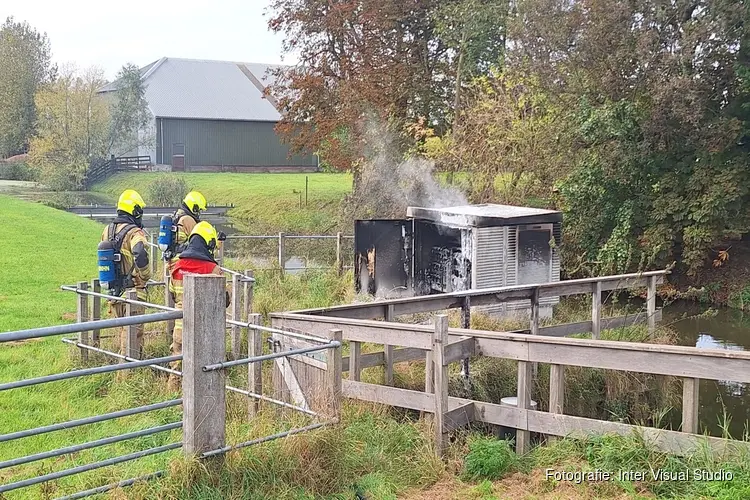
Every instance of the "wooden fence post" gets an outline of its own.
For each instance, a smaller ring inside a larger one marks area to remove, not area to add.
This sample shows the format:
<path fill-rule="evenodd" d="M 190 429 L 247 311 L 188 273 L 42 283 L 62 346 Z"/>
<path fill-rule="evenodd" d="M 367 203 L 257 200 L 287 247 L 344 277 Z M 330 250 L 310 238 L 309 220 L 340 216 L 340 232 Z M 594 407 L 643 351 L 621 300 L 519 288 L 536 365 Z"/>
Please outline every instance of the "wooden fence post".
<path fill-rule="evenodd" d="M 89 303 L 89 295 L 79 293 L 77 296 L 77 317 L 76 319 L 78 323 L 83 323 L 89 320 L 89 311 L 88 307 Z M 78 342 L 87 345 L 89 344 L 89 332 L 79 332 L 78 337 Z M 84 362 L 88 361 L 88 350 L 80 347 L 80 353 L 81 361 Z M 84 281 L 78 283 L 77 288 L 84 291 L 88 291 L 88 283 Z"/>
<path fill-rule="evenodd" d="M 388 386 L 393 386 L 394 382 L 393 373 L 393 357 L 394 347 L 391 345 L 384 345 L 384 361 L 385 365 L 384 378 L 384 384 Z M 394 309 L 392 305 L 386 306 L 385 319 L 386 322 L 391 322 L 395 321 Z"/>
<path fill-rule="evenodd" d="M 225 280 L 224 276 L 186 274 L 184 278 L 183 323 L 183 374 L 182 379 L 183 401 L 183 453 L 187 456 L 193 456 L 225 446 L 226 409 L 225 404 L 225 370 L 204 372 L 202 368 L 207 365 L 225 361 L 226 356 L 225 329 Z"/>
<path fill-rule="evenodd" d="M 564 414 L 565 376 L 565 365 L 552 364 L 550 367 L 550 388 L 549 413 L 558 414 Z M 552 441 L 558 438 L 554 436 L 547 436 Z"/>
<path fill-rule="evenodd" d="M 254 282 L 249 280 L 244 283 L 244 300 L 245 316 L 245 320 L 249 322 L 250 315 L 253 313 L 253 303 Z M 254 278 L 254 274 L 252 270 L 245 270 L 244 275 L 250 278 Z"/>
<path fill-rule="evenodd" d="M 470 329 L 471 323 L 471 312 L 470 297 L 467 296 L 463 298 L 461 309 L 461 327 L 464 329 Z M 462 362 L 462 373 L 468 388 L 468 380 L 470 376 L 470 358 L 465 358 Z"/>
<path fill-rule="evenodd" d="M 683 378 L 682 425 L 682 432 L 697 434 L 699 427 L 699 385 L 700 379 L 692 378 Z"/>
<path fill-rule="evenodd" d="M 349 363 L 349 379 L 355 381 L 360 381 L 361 377 L 361 342 L 355 341 L 349 341 L 350 350 Z"/>
<path fill-rule="evenodd" d="M 343 273 L 342 247 L 342 233 L 338 231 L 336 239 L 336 267 L 337 273 L 340 277 Z"/>
<path fill-rule="evenodd" d="M 327 395 L 330 406 L 330 410 L 332 417 L 339 421 L 341 417 L 342 393 L 342 352 L 343 332 L 339 329 L 333 329 L 328 332 L 328 339 L 334 341 L 339 341 L 339 346 L 328 350 L 326 358 L 327 367 L 326 368 L 327 390 Z"/>
<path fill-rule="evenodd" d="M 539 288 L 535 288 L 532 295 L 531 300 L 530 335 L 539 335 L 539 315 L 540 309 L 539 298 L 540 292 Z M 535 362 L 531 364 L 532 375 L 534 380 L 536 379 L 538 368 L 538 364 Z"/>
<path fill-rule="evenodd" d="M 92 299 L 93 304 L 90 317 L 92 321 L 96 321 L 101 319 L 101 297 L 93 296 Z M 96 347 L 100 347 L 100 330 L 92 330 L 92 344 Z M 92 288 L 93 292 L 97 293 L 101 293 L 101 287 L 100 282 L 97 278 L 92 281 Z"/>
<path fill-rule="evenodd" d="M 225 266 L 224 265 L 224 257 L 225 249 L 224 247 L 226 243 L 226 241 L 221 241 L 223 242 L 219 242 L 218 251 L 217 261 L 221 267 Z"/>
<path fill-rule="evenodd" d="M 436 454 L 440 457 L 442 457 L 448 444 L 448 434 L 445 430 L 445 417 L 448 410 L 448 367 L 445 362 L 445 348 L 448 338 L 448 317 L 445 315 L 436 315 L 434 321 L 435 322 L 432 343 L 432 348 L 434 367 L 434 399 L 435 403 L 434 418 L 435 446 Z"/>
<path fill-rule="evenodd" d="M 241 303 L 242 297 L 240 290 L 240 276 L 237 274 L 232 274 L 232 298 L 231 317 L 233 321 L 241 322 L 242 305 Z M 241 346 L 242 345 L 241 332 L 242 327 L 234 324 L 231 324 L 231 359 L 236 360 L 241 358 Z"/>
<path fill-rule="evenodd" d="M 656 290 L 657 276 L 648 276 L 647 297 L 647 320 L 649 336 L 653 336 L 656 329 Z"/>
<path fill-rule="evenodd" d="M 168 262 L 164 261 L 164 289 L 165 305 L 169 307 L 174 307 L 174 300 L 170 291 L 170 283 L 171 277 L 167 268 L 167 263 Z M 166 321 L 166 329 L 165 333 L 166 341 L 171 345 L 173 338 L 174 320 Z"/>
<path fill-rule="evenodd" d="M 131 325 L 126 327 L 125 351 L 124 355 L 136 359 L 140 359 L 140 350 L 141 346 L 139 344 L 137 333 L 139 325 Z M 131 303 L 126 303 L 126 316 L 130 317 L 135 315 L 134 311 L 134 307 Z M 137 291 L 131 290 L 126 292 L 126 298 L 130 300 L 138 300 Z"/>
<path fill-rule="evenodd" d="M 257 362 L 248 364 L 248 391 L 257 394 L 262 394 L 262 362 Z M 262 335 L 262 331 L 255 329 L 248 329 L 248 351 L 249 357 L 259 356 L 263 354 Z M 260 410 L 261 401 L 258 398 L 248 397 L 248 417 L 253 418 Z M 248 317 L 248 323 L 256 325 L 261 325 L 261 314 L 250 314 Z"/>
<path fill-rule="evenodd" d="M 278 258 L 280 270 L 281 275 L 283 276 L 285 272 L 285 246 L 284 233 L 279 231 L 278 238 Z"/>
<path fill-rule="evenodd" d="M 592 339 L 600 339 L 601 321 L 601 309 L 602 305 L 601 301 L 602 289 L 602 281 L 598 281 L 593 284 L 592 291 Z"/>
<path fill-rule="evenodd" d="M 157 247 L 155 244 L 155 234 L 151 232 L 150 237 L 150 263 L 149 261 L 152 276 L 156 276 L 157 270 Z"/>

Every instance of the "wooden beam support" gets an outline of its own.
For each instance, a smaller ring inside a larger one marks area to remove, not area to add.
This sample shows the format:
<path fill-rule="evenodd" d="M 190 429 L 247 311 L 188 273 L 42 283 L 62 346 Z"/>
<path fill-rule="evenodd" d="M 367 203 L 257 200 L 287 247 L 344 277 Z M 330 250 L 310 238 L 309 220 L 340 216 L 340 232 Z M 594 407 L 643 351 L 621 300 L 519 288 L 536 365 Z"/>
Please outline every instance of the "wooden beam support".
<path fill-rule="evenodd" d="M 596 282 L 593 284 L 592 297 L 592 326 L 591 331 L 593 339 L 599 339 L 601 330 L 601 312 L 602 304 L 601 300 L 602 292 L 602 282 Z"/>
<path fill-rule="evenodd" d="M 448 444 L 448 435 L 446 431 L 445 419 L 448 408 L 448 368 L 445 362 L 445 344 L 447 343 L 448 323 L 448 317 L 445 315 L 438 315 L 434 317 L 435 325 L 435 329 L 433 337 L 433 347 L 432 351 L 435 369 L 435 411 L 434 423 L 435 433 L 435 449 L 438 456 L 442 457 Z"/>
<path fill-rule="evenodd" d="M 257 362 L 248 364 L 248 391 L 257 394 L 262 394 L 262 362 Z M 259 356 L 263 354 L 263 336 L 262 332 L 256 329 L 248 329 L 248 351 L 249 357 Z M 252 397 L 248 397 L 248 417 L 251 419 L 255 417 L 260 410 L 261 406 L 261 401 Z M 260 325 L 262 319 L 260 314 L 250 314 L 247 322 L 256 325 Z"/>
<path fill-rule="evenodd" d="M 360 381 L 361 375 L 361 343 L 356 341 L 350 341 L 350 357 L 342 362 L 342 371 L 349 371 L 349 379 L 355 381 Z"/>
<path fill-rule="evenodd" d="M 77 294 L 77 310 L 76 321 L 79 323 L 83 323 L 89 320 L 89 296 L 85 294 Z M 89 345 L 89 332 L 78 332 L 78 342 L 82 344 Z M 89 353 L 88 349 L 80 348 L 80 358 L 83 363 L 87 362 Z M 77 288 L 84 291 L 88 291 L 88 283 L 84 281 L 77 284 Z"/>
<path fill-rule="evenodd" d="M 682 431 L 688 433 L 697 434 L 699 429 L 699 387 L 700 379 L 694 378 L 683 378 L 682 419 Z"/>

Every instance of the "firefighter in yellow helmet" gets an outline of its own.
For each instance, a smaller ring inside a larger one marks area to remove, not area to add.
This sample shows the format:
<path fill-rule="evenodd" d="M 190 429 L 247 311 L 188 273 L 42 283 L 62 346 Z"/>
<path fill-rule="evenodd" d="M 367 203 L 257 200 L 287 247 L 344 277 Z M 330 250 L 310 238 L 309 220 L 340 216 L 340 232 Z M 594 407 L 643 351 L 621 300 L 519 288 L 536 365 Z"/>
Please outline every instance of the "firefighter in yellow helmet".
<path fill-rule="evenodd" d="M 219 242 L 219 236 L 216 230 L 210 223 L 203 221 L 196 224 L 191 231 L 186 247 L 175 261 L 171 269 L 171 278 L 169 282 L 170 290 L 173 296 L 176 308 L 182 309 L 183 291 L 183 273 L 224 275 L 214 256 L 214 252 Z M 175 323 L 171 348 L 172 355 L 179 355 L 182 351 L 182 319 L 177 319 Z M 177 390 L 178 382 L 176 376 L 170 374 L 168 384 L 169 390 Z M 170 364 L 172 368 L 179 371 L 181 366 L 181 362 L 177 361 Z M 230 303 L 230 295 L 227 289 L 226 296 L 226 308 Z"/>
<path fill-rule="evenodd" d="M 189 238 L 194 228 L 200 222 L 200 214 L 207 209 L 207 202 L 205 197 L 198 191 L 191 191 L 185 197 L 181 205 L 172 216 L 173 224 L 177 227 L 177 232 L 175 240 L 173 244 L 172 254 L 167 256 L 169 266 L 173 265 L 177 256 L 186 248 Z"/>
<path fill-rule="evenodd" d="M 151 277 L 146 235 L 142 227 L 143 210 L 146 206 L 141 196 L 135 190 L 129 189 L 123 192 L 119 198 L 117 205 L 117 216 L 103 231 L 101 241 L 111 241 L 116 253 L 120 254 L 120 262 L 116 264 L 116 282 L 110 288 L 110 293 L 115 296 L 122 296 L 125 291 L 136 290 L 140 300 L 146 300 L 146 284 Z M 123 328 L 120 335 L 120 354 L 131 356 L 140 357 L 143 343 L 143 325 L 137 325 L 137 331 L 138 353 L 125 353 L 126 339 Z M 109 301 L 109 313 L 117 317 L 125 317 L 126 305 L 121 302 Z M 144 309 L 140 306 L 132 306 L 132 314 L 144 314 Z"/>

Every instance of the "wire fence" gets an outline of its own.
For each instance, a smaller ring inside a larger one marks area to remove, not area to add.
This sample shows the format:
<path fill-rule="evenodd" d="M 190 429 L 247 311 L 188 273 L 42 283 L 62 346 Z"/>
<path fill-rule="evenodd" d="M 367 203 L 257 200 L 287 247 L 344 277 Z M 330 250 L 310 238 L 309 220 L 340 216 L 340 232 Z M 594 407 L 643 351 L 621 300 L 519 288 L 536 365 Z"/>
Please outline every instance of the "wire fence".
<path fill-rule="evenodd" d="M 101 292 L 98 280 L 61 286 L 62 290 L 75 293 L 77 298 L 77 323 L 0 333 L 0 343 L 74 334 L 78 337 L 62 336 L 61 341 L 78 351 L 84 367 L 65 372 L 0 383 L 0 391 L 21 390 L 61 381 L 146 368 L 181 379 L 183 397 L 57 423 L 0 434 L 0 444 L 50 433 L 95 426 L 113 420 L 178 407 L 183 409 L 181 420 L 88 440 L 1 460 L 0 470 L 9 469 L 2 477 L 8 482 L 0 486 L 0 494 L 57 481 L 64 478 L 180 449 L 186 455 L 206 458 L 224 454 L 230 451 L 314 430 L 338 421 L 338 415 L 319 411 L 306 404 L 296 404 L 289 390 L 276 390 L 276 384 L 263 384 L 269 374 L 285 359 L 315 351 L 332 350 L 340 357 L 342 342 L 281 329 L 262 326 L 260 315 L 252 313 L 252 291 L 255 280 L 250 273 L 226 269 L 232 288 L 233 308 L 228 316 L 211 304 L 224 302 L 225 278 L 217 276 L 186 276 L 184 313 L 166 300 L 163 304 L 138 299 L 134 290 L 122 297 L 115 297 Z M 208 429 L 226 429 L 228 412 L 225 404 L 207 405 L 201 403 L 207 397 L 223 401 L 231 394 L 235 395 L 231 403 L 245 405 L 247 418 L 252 419 L 267 411 L 285 410 L 309 420 L 301 425 L 299 419 L 292 419 L 292 429 L 273 429 L 267 434 L 233 444 L 226 444 L 224 431 L 219 440 L 201 435 Z M 80 453 L 174 431 L 182 428 L 183 439 L 126 453 L 44 474 L 36 473 L 29 477 L 29 464 L 47 461 L 59 467 L 61 457 L 81 457 Z M 150 341 L 162 342 L 159 330 L 164 331 L 164 340 L 171 343 L 173 322 L 184 317 L 193 319 L 184 323 L 183 342 L 198 342 L 189 349 L 185 346 L 183 351 L 193 353 L 187 361 L 181 353 L 149 358 L 143 355 L 141 342 Z M 60 499 L 82 498 L 164 476 L 164 469 L 69 494 Z M 125 341 L 123 353 L 100 345 L 100 331 L 118 327 Z M 273 335 L 314 343 L 314 348 L 279 352 L 269 340 Z M 124 303 L 127 307 L 125 317 L 101 319 L 104 303 Z M 145 336 L 141 341 L 135 334 L 136 328 L 148 324 L 156 326 L 157 337 Z M 221 376 L 226 382 L 218 386 L 204 383 L 206 377 Z M 199 279 L 218 280 L 217 286 L 190 285 Z M 229 334 L 223 338 L 206 333 L 223 328 Z M 205 394 L 206 387 L 221 387 L 220 393 Z M 182 370 L 168 364 L 182 361 Z M 114 360 L 116 364 L 99 364 L 105 359 Z M 206 328 L 206 321 L 215 321 L 213 328 Z M 212 419 L 218 426 L 204 425 Z M 143 314 L 134 313 L 137 308 L 143 308 Z M 157 285 L 168 285 L 168 280 Z M 334 393 L 340 396 L 340 388 Z"/>

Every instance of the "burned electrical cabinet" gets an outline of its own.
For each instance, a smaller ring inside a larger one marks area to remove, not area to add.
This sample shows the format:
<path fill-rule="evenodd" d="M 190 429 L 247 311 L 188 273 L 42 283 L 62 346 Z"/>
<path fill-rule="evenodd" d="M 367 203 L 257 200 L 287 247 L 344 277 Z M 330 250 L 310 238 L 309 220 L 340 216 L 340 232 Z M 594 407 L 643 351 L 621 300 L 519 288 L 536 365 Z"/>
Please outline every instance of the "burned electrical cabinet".
<path fill-rule="evenodd" d="M 370 294 L 383 298 L 391 298 L 506 286 L 551 282 L 560 280 L 560 263 L 558 249 L 560 245 L 562 214 L 556 211 L 504 205 L 484 204 L 433 209 L 409 206 L 405 220 L 360 220 L 355 222 L 355 275 L 357 292 Z M 529 300 L 480 307 L 486 312 L 504 315 L 512 311 L 528 310 Z M 542 299 L 541 316 L 551 316 L 551 306 L 559 301 L 556 297 Z"/>

